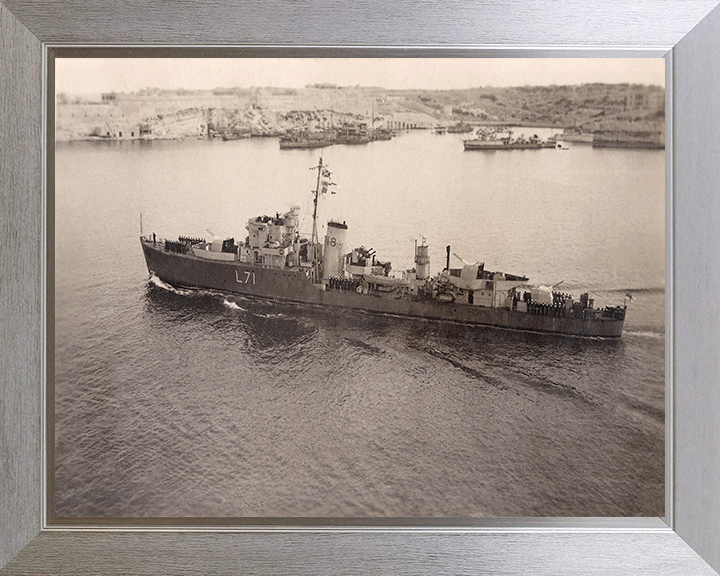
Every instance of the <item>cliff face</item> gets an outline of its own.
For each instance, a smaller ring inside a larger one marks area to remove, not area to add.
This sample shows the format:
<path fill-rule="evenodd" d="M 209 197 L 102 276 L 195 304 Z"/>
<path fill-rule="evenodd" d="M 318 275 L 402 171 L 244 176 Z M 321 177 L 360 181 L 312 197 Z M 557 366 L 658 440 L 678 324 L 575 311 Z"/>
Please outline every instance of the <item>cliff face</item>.
<path fill-rule="evenodd" d="M 281 134 L 288 131 L 301 130 L 326 129 L 352 125 L 368 121 L 361 114 L 343 113 L 332 110 L 292 110 L 285 112 L 250 107 L 243 109 L 212 109 L 207 112 L 207 126 L 210 134 L 250 134 L 254 136 L 272 136 Z"/>
<path fill-rule="evenodd" d="M 126 114 L 112 106 L 94 105 L 89 114 L 79 105 L 61 105 L 62 111 L 56 123 L 56 140 L 99 139 L 173 139 L 209 135 L 229 135 L 276 136 L 287 131 L 350 126 L 370 120 L 359 114 L 337 112 L 332 110 L 295 110 L 281 112 L 249 106 L 244 108 L 190 108 L 147 116 L 140 114 Z"/>
<path fill-rule="evenodd" d="M 157 138 L 182 138 L 190 136 L 195 136 L 204 134 L 206 124 L 204 111 L 193 108 L 191 109 L 181 110 L 173 114 L 155 116 L 154 118 L 147 118 L 143 119 L 143 123 L 148 126 L 152 135 Z"/>
<path fill-rule="evenodd" d="M 282 130 L 274 114 L 264 110 L 260 110 L 249 107 L 242 109 L 214 108 L 207 111 L 207 129 L 210 134 L 237 133 L 259 135 L 270 135 L 278 133 Z"/>

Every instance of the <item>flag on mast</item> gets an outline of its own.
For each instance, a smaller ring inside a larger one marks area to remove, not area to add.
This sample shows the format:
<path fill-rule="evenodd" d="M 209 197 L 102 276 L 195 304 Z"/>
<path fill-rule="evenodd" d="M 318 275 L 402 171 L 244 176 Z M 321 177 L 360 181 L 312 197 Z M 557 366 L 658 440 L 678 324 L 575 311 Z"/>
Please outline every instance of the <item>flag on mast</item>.
<path fill-rule="evenodd" d="M 337 185 L 335 183 L 331 181 L 328 176 L 328 178 L 323 178 L 321 181 L 321 191 L 323 194 L 327 193 L 329 187 Z M 336 191 L 330 191 L 333 195 Z"/>

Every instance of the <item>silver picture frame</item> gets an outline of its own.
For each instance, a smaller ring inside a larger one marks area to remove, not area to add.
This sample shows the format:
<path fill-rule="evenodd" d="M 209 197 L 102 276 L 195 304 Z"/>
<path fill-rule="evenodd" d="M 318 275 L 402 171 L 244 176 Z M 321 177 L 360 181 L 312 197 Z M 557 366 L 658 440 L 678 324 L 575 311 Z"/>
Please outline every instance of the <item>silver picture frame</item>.
<path fill-rule="evenodd" d="M 195 2 L 58 0 L 47 4 L 24 0 L 0 0 L 0 193 L 3 199 L 0 226 L 0 336 L 0 574 L 355 574 L 553 574 L 714 575 L 720 568 L 720 388 L 716 385 L 718 374 L 720 309 L 712 296 L 720 280 L 715 249 L 720 243 L 717 225 L 720 139 L 720 58 L 720 11 L 717 0 L 612 1 L 603 3 L 501 0 L 385 4 L 381 2 L 290 4 L 241 0 Z M 666 514 L 664 518 L 517 519 L 396 521 L 321 521 L 238 526 L 163 524 L 152 526 L 60 526 L 47 522 L 45 428 L 45 275 L 54 255 L 44 255 L 45 214 L 52 212 L 52 195 L 45 196 L 46 65 L 52 47 L 133 46 L 139 51 L 147 45 L 211 49 L 222 45 L 249 46 L 260 55 L 296 53 L 426 56 L 650 56 L 666 58 L 668 134 L 667 167 L 667 287 Z"/>

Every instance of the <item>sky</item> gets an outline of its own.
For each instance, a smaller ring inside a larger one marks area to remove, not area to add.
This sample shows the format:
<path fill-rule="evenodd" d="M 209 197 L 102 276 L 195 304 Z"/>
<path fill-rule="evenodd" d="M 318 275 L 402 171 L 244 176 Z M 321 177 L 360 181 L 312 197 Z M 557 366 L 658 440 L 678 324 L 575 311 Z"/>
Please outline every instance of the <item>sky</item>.
<path fill-rule="evenodd" d="M 132 92 L 149 87 L 167 89 L 209 89 L 221 87 L 300 87 L 315 83 L 330 83 L 345 86 L 377 86 L 389 89 L 458 89 L 484 86 L 565 85 L 599 82 L 665 85 L 665 61 L 661 59 L 587 58 L 583 59 L 565 58 L 518 59 L 504 58 L 403 58 L 399 59 L 359 58 L 270 59 L 256 58 L 59 58 L 55 60 L 56 78 L 56 91 L 74 94 L 99 94 L 103 92 Z"/>

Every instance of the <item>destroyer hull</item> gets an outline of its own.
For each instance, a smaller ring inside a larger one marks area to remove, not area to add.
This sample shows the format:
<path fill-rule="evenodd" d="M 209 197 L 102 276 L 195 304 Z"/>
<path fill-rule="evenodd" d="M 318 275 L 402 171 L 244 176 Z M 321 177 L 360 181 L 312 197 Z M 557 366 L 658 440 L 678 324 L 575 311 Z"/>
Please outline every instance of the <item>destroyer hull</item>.
<path fill-rule="evenodd" d="M 499 308 L 489 308 L 464 304 L 443 303 L 433 299 L 417 300 L 378 297 L 349 290 L 323 289 L 311 283 L 303 269 L 275 269 L 236 261 L 228 262 L 205 260 L 191 255 L 166 252 L 161 246 L 145 240 L 141 240 L 148 270 L 162 280 L 171 284 L 194 288 L 205 288 L 249 296 L 407 316 L 532 331 L 591 337 L 620 338 L 624 321 L 606 318 L 586 319 L 545 316 Z"/>

